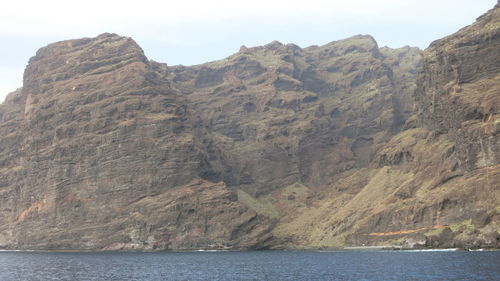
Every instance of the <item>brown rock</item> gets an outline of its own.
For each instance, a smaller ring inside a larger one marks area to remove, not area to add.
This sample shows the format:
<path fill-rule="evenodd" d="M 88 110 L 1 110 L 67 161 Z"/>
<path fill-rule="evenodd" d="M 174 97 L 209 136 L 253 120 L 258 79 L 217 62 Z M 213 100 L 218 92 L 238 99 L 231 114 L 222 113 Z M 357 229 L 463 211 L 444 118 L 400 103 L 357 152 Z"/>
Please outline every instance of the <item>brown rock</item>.
<path fill-rule="evenodd" d="M 322 46 L 300 47 L 275 41 L 262 47 L 246 48 L 223 60 L 190 67 L 174 66 L 148 61 L 139 46 L 131 39 L 112 34 L 51 44 L 39 50 L 26 67 L 23 87 L 10 95 L 0 107 L 0 248 L 16 249 L 154 250 L 342 247 L 346 245 L 387 245 L 405 247 L 498 247 L 500 190 L 499 85 L 500 10 L 497 6 L 466 28 L 435 42 L 424 52 L 407 46 L 399 49 L 380 48 L 371 36 L 359 35 Z"/>

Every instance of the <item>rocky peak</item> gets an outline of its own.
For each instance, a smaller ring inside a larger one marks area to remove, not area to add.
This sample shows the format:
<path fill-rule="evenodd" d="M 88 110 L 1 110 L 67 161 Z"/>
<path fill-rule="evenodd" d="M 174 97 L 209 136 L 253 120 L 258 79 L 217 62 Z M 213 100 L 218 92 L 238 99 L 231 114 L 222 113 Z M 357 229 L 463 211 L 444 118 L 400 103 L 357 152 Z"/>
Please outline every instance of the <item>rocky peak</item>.
<path fill-rule="evenodd" d="M 119 36 L 115 34 L 105 33 L 97 37 L 63 41 L 51 44 L 40 49 L 35 56 L 31 58 L 24 74 L 23 93 L 27 98 L 25 111 L 29 120 L 32 113 L 50 104 L 74 101 L 80 93 L 87 96 L 106 92 L 106 95 L 115 94 L 133 89 L 141 88 L 149 83 L 155 84 L 159 83 L 149 64 L 142 50 L 132 38 Z"/>
<path fill-rule="evenodd" d="M 355 52 L 378 52 L 379 47 L 376 41 L 372 36 L 368 35 L 356 35 L 345 39 L 334 41 L 322 46 L 312 46 L 305 49 L 313 51 L 316 50 L 327 52 L 331 55 L 335 55 L 337 56 Z"/>
<path fill-rule="evenodd" d="M 53 82 L 70 79 L 86 74 L 100 74 L 134 62 L 148 63 L 142 49 L 138 46 L 136 42 L 130 38 L 108 33 L 104 33 L 94 38 L 87 38 L 72 40 L 68 40 L 50 44 L 40 49 L 35 56 L 30 59 L 24 75 L 24 86 L 30 88 L 32 94 L 41 83 Z"/>
<path fill-rule="evenodd" d="M 276 50 L 284 45 L 280 42 L 276 40 L 273 40 L 273 41 L 265 45 L 264 47 L 269 50 Z"/>

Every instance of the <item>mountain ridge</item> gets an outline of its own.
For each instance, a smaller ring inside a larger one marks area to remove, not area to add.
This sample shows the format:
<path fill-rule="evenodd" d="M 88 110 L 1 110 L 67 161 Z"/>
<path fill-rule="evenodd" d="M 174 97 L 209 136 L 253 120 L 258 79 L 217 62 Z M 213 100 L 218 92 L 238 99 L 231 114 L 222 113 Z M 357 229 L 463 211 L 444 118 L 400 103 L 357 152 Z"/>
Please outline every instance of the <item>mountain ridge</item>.
<path fill-rule="evenodd" d="M 242 46 L 238 52 L 224 59 L 193 66 L 172 66 L 148 60 L 139 46 L 132 39 L 107 33 L 94 37 L 57 42 L 40 49 L 26 68 L 23 87 L 12 93 L 0 107 L 0 248 L 15 249 L 135 250 L 329 248 L 360 246 L 498 248 L 500 218 L 499 113 L 498 49 L 500 42 L 499 10 L 498 5 L 470 26 L 433 43 L 424 51 L 412 47 L 380 48 L 372 36 L 358 35 L 319 46 L 300 47 L 275 41 L 263 46 L 249 48 Z"/>

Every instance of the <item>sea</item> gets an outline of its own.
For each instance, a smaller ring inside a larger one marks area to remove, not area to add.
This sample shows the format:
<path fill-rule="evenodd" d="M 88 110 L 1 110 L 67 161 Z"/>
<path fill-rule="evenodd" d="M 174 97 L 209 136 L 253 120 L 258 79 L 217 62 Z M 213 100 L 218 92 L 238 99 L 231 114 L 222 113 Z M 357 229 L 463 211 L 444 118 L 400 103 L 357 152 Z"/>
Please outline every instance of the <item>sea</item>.
<path fill-rule="evenodd" d="M 469 252 L 465 251 L 335 251 L 329 252 L 307 251 L 252 251 L 234 252 L 178 252 L 132 253 L 116 252 L 97 253 L 81 252 L 0 252 L 0 280 L 5 281 L 91 280 L 190 280 L 215 280 L 219 281 L 234 280 L 407 280 L 500 280 L 500 252 L 496 251 Z"/>

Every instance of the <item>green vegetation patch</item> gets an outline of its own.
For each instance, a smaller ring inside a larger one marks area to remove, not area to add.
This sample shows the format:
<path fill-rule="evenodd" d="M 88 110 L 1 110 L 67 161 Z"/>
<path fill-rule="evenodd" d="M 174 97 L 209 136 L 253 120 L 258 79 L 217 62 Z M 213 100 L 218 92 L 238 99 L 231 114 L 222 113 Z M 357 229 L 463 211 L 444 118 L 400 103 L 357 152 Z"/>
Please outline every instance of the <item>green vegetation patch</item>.
<path fill-rule="evenodd" d="M 272 218 L 278 218 L 279 214 L 277 210 L 273 207 L 271 203 L 265 201 L 261 201 L 252 197 L 252 196 L 242 190 L 237 190 L 238 198 L 240 202 L 256 212 L 256 213 Z"/>
<path fill-rule="evenodd" d="M 442 233 L 445 228 L 437 228 L 439 229 L 434 229 L 429 231 L 423 234 L 426 236 L 438 236 Z"/>
<path fill-rule="evenodd" d="M 404 244 L 406 238 L 402 237 L 401 238 L 389 240 L 388 240 L 383 244 L 390 245 L 400 245 Z"/>
<path fill-rule="evenodd" d="M 262 64 L 265 67 L 269 69 L 273 69 L 278 67 L 282 64 L 287 62 L 282 61 L 280 57 L 280 56 L 276 54 L 273 52 L 268 51 L 264 49 L 260 49 L 262 50 L 257 50 L 257 51 L 250 54 L 250 57 Z"/>
<path fill-rule="evenodd" d="M 472 219 L 468 219 L 461 222 L 453 224 L 452 224 L 448 227 L 454 232 L 458 231 L 461 228 L 465 226 L 467 230 L 474 230 L 474 226 L 472 223 Z"/>

